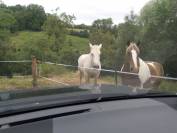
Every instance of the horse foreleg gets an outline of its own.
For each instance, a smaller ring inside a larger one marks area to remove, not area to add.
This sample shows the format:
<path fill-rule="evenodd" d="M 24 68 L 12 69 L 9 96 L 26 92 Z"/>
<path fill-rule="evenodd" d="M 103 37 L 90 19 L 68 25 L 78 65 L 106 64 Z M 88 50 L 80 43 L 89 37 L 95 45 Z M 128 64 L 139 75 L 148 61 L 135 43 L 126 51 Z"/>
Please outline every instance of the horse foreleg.
<path fill-rule="evenodd" d="M 143 89 L 143 83 L 140 84 L 140 89 Z"/>
<path fill-rule="evenodd" d="M 80 81 L 80 86 L 82 82 L 82 73 L 83 72 L 79 71 Z"/>
<path fill-rule="evenodd" d="M 88 83 L 90 83 L 90 77 L 88 75 L 87 82 Z"/>
<path fill-rule="evenodd" d="M 85 79 L 85 83 L 87 84 L 91 81 L 90 80 L 88 73 L 85 72 L 84 75 Z"/>
<path fill-rule="evenodd" d="M 135 93 L 137 93 L 137 88 L 135 88 L 137 87 L 133 88 L 132 92 Z"/>
<path fill-rule="evenodd" d="M 94 85 L 97 85 L 97 77 L 95 77 L 94 80 Z"/>

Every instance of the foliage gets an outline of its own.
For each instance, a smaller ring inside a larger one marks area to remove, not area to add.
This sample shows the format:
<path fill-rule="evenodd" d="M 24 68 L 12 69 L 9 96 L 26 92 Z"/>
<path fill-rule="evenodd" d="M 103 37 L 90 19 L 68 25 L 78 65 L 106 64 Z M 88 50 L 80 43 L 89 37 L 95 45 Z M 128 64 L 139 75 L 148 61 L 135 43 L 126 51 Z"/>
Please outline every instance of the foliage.
<path fill-rule="evenodd" d="M 13 16 L 15 17 L 16 21 L 16 22 L 13 26 L 12 30 L 15 31 L 21 30 L 25 30 L 40 31 L 41 29 L 41 27 L 46 19 L 46 15 L 43 7 L 39 5 L 33 4 L 31 4 L 27 6 L 16 5 L 14 6 L 5 7 L 9 10 L 13 12 Z"/>
<path fill-rule="evenodd" d="M 42 61 L 49 60 L 56 61 L 57 59 L 57 55 L 53 52 L 52 52 L 50 48 L 53 43 L 53 40 L 49 39 L 48 38 L 46 34 L 42 32 L 19 32 L 17 35 L 12 37 L 11 40 L 11 49 L 12 49 L 14 54 L 14 58 L 19 59 L 17 60 L 22 60 L 26 59 L 31 60 L 32 55 L 33 56 L 37 56 L 35 57 Z"/>
<path fill-rule="evenodd" d="M 114 68 L 116 67 L 115 60 L 116 45 L 114 44 L 115 40 L 115 36 L 116 36 L 113 31 L 113 23 L 111 18 L 107 18 L 109 19 L 99 19 L 94 21 L 92 25 L 92 27 L 90 33 L 89 39 L 91 43 L 96 44 L 103 44 L 101 57 L 102 67 L 107 68 Z"/>
<path fill-rule="evenodd" d="M 66 47 L 68 48 L 65 47 L 61 50 L 60 55 L 60 59 L 61 63 L 66 64 L 76 65 L 77 67 L 77 58 L 78 60 L 80 53 L 79 55 L 79 51 L 71 47 Z"/>
<path fill-rule="evenodd" d="M 63 49 L 67 49 L 68 47 L 72 47 L 72 49 L 77 50 L 78 50 L 80 54 L 88 53 L 89 51 L 89 40 L 86 38 L 82 38 L 74 36 L 68 35 L 67 35 L 65 43 L 63 47 L 61 48 Z"/>
<path fill-rule="evenodd" d="M 83 24 L 78 24 L 80 25 L 74 25 L 74 29 L 81 29 L 88 30 L 92 27 L 91 26 Z"/>
<path fill-rule="evenodd" d="M 59 75 L 65 73 L 67 71 L 66 68 L 62 67 L 64 66 L 59 66 L 47 64 L 40 64 L 39 67 L 41 77 L 42 76 L 49 77 L 53 75 Z"/>
<path fill-rule="evenodd" d="M 66 38 L 67 28 L 68 25 L 72 24 L 72 21 L 74 17 L 70 16 L 71 15 L 67 15 L 64 13 L 60 13 L 62 14 L 58 15 L 55 13 L 56 14 L 49 15 L 47 16 L 47 20 L 45 22 L 43 26 L 43 30 L 47 33 L 48 36 L 54 40 L 54 43 L 52 47 L 52 50 L 58 53 L 60 48 L 61 48 L 61 44 L 63 44 Z"/>
<path fill-rule="evenodd" d="M 166 73 L 170 73 L 174 76 L 175 71 L 172 71 L 177 68 L 173 64 L 175 64 L 176 61 L 177 63 L 176 55 L 175 57 L 177 50 L 177 46 L 176 44 L 177 40 L 176 35 L 177 37 L 177 27 L 176 29 L 177 23 L 177 16 L 176 18 L 177 6 L 176 8 L 177 1 L 175 0 L 153 0 L 147 4 L 142 10 L 139 18 L 142 26 L 141 33 L 142 42 L 143 42 L 144 55 L 143 55 L 146 59 L 153 60 L 160 62 L 166 67 Z M 171 68 L 172 65 L 175 68 Z M 170 69 L 167 68 L 169 65 Z M 171 61 L 169 61 L 168 62 L 169 58 Z M 171 62 L 173 60 L 175 62 Z"/>
<path fill-rule="evenodd" d="M 90 42 L 93 44 L 101 44 L 103 45 L 101 51 L 102 51 L 101 58 L 102 66 L 105 68 L 114 68 L 115 66 L 115 52 L 114 37 L 110 32 L 107 32 L 105 33 L 100 30 L 99 30 L 96 32 L 91 33 L 90 38 Z"/>
<path fill-rule="evenodd" d="M 177 87 L 177 82 L 168 80 L 164 80 L 164 82 L 163 80 L 159 87 L 158 89 L 160 89 L 158 90 L 165 92 L 163 91 L 170 92 L 176 92 L 177 90 L 176 85 Z"/>
<path fill-rule="evenodd" d="M 89 37 L 89 33 L 88 30 L 84 29 L 86 30 L 74 30 L 76 29 L 70 31 L 70 35 L 76 36 L 80 37 L 87 38 Z"/>
<path fill-rule="evenodd" d="M 3 29 L 10 29 L 12 26 L 16 21 L 11 11 L 7 9 L 1 8 L 0 9 L 0 28 Z"/>
<path fill-rule="evenodd" d="M 28 5 L 26 9 L 26 29 L 33 30 L 33 31 L 37 31 L 41 30 L 41 27 L 46 19 L 46 15 L 43 7 L 38 5 L 32 4 L 30 5 Z"/>
<path fill-rule="evenodd" d="M 92 25 L 93 29 L 96 29 L 106 31 L 111 31 L 112 29 L 113 22 L 111 18 L 106 18 L 108 19 L 98 19 L 94 21 Z"/>
<path fill-rule="evenodd" d="M 117 30 L 117 36 L 115 40 L 115 44 L 117 48 L 116 55 L 117 60 L 116 63 L 118 65 L 119 71 L 122 66 L 124 59 L 125 51 L 128 40 L 137 42 L 140 38 L 139 39 L 140 31 L 140 26 L 137 24 L 138 22 L 136 15 L 131 11 L 130 15 L 126 16 L 125 18 L 125 22 L 118 25 Z"/>
<path fill-rule="evenodd" d="M 77 65 L 77 60 L 80 54 L 82 54 L 88 52 L 88 39 L 72 36 L 68 35 L 66 36 L 66 40 L 62 47 L 61 51 L 57 54 L 50 49 L 52 48 L 50 48 L 54 42 L 55 41 L 51 39 L 43 32 L 27 32 L 22 31 L 24 32 L 19 32 L 18 34 L 14 35 L 10 38 L 10 51 L 7 53 L 11 53 L 11 59 L 9 56 L 8 59 L 17 60 L 22 60 L 26 59 L 31 60 L 31 56 L 36 56 L 38 60 L 44 61 L 59 62 L 59 63 L 63 62 L 67 64 Z M 28 62 L 27 64 L 21 65 L 15 65 L 9 64 L 9 69 L 5 71 L 7 71 L 11 70 L 11 72 L 16 73 L 27 74 L 31 74 L 31 66 Z M 43 74 L 46 72 L 47 75 L 47 70 L 46 68 Z"/>
<path fill-rule="evenodd" d="M 0 7 L 0 60 L 9 59 L 30 59 L 33 54 L 40 60 L 48 60 L 76 65 L 78 56 L 89 51 L 88 43 L 98 44 L 102 43 L 103 46 L 101 58 L 102 66 L 108 68 L 116 68 L 119 70 L 123 63 L 127 41 L 140 41 L 140 57 L 145 60 L 156 61 L 162 63 L 165 69 L 165 73 L 171 76 L 177 76 L 176 68 L 177 60 L 176 56 L 177 50 L 177 15 L 176 17 L 177 9 L 177 0 L 151 0 L 141 9 L 141 13 L 137 16 L 132 10 L 129 15 L 125 16 L 125 21 L 115 26 L 111 18 L 102 19 L 98 19 L 93 22 L 91 26 L 88 26 L 84 24 L 78 25 L 73 25 L 74 16 L 68 15 L 65 13 L 46 14 L 42 6 L 33 4 L 26 6 L 17 5 L 15 6 L 7 6 L 1 2 Z M 42 29 L 42 32 L 19 32 L 20 30 L 39 31 Z M 3 68 L 0 63 L 1 71 L 11 69 L 11 67 Z M 14 69 L 18 67 L 15 65 Z M 9 37 L 11 38 L 9 43 Z"/>

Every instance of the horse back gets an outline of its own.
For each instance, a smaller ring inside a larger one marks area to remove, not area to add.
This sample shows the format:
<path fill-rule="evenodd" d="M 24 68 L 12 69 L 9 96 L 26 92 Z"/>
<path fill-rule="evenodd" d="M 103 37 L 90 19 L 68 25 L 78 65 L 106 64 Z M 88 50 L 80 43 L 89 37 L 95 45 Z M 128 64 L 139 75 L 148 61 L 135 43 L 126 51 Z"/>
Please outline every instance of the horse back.
<path fill-rule="evenodd" d="M 154 62 L 146 61 L 147 64 L 150 70 L 151 74 L 152 75 L 159 76 L 163 76 L 164 74 L 164 70 L 162 64 L 158 63 L 159 62 Z"/>
<path fill-rule="evenodd" d="M 84 67 L 84 63 L 85 65 L 89 59 L 89 54 L 85 54 L 81 55 L 78 59 L 78 66 L 80 67 Z"/>
<path fill-rule="evenodd" d="M 158 76 L 164 76 L 164 70 L 162 64 L 161 64 L 157 62 L 152 62 L 148 61 L 146 62 L 150 70 L 151 74 L 151 75 Z M 150 82 L 146 82 L 148 83 L 146 85 L 150 84 L 149 83 L 153 85 L 154 87 L 158 87 L 160 85 L 161 79 L 152 77 L 150 80 Z"/>
<path fill-rule="evenodd" d="M 140 85 L 140 81 L 138 75 L 121 74 L 120 74 L 122 81 L 122 83 L 123 85 L 138 86 Z M 163 76 L 164 75 L 164 71 L 163 67 L 160 63 L 156 62 L 146 61 L 145 64 L 146 62 L 150 70 L 151 75 L 159 76 Z M 146 87 L 148 88 L 153 86 L 155 87 L 159 85 L 160 83 L 160 79 L 155 78 L 151 78 L 151 80 L 150 80 L 144 84 L 145 89 Z M 126 66 L 122 67 L 122 71 L 130 72 L 129 67 L 125 65 Z M 154 82 L 151 82 L 152 81 Z"/>

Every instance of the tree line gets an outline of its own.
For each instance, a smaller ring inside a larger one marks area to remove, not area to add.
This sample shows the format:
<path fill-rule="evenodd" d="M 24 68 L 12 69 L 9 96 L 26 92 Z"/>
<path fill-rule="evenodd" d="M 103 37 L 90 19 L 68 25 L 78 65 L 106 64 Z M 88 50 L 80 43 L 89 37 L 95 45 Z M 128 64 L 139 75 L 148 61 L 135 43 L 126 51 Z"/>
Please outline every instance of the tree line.
<path fill-rule="evenodd" d="M 70 44 L 66 47 L 66 37 L 68 34 L 81 37 L 88 38 L 91 43 L 96 44 L 102 43 L 103 45 L 101 60 L 103 67 L 120 70 L 120 68 L 123 63 L 127 41 L 141 41 L 140 48 L 141 53 L 140 55 L 144 60 L 155 61 L 162 63 L 165 69 L 165 73 L 171 76 L 177 76 L 177 27 L 177 0 L 150 0 L 141 10 L 140 14 L 138 15 L 131 11 L 129 15 L 125 16 L 123 23 L 118 24 L 114 24 L 111 18 L 99 19 L 95 20 L 90 27 L 84 24 L 78 25 L 74 25 L 73 20 L 76 19 L 73 15 L 68 15 L 65 13 L 57 13 L 50 14 L 45 12 L 42 6 L 33 4 L 26 6 L 17 5 L 15 6 L 8 6 L 2 3 L 0 5 L 0 60 L 11 59 L 30 59 L 32 54 L 41 60 L 48 60 L 62 62 L 69 64 L 77 65 L 77 59 L 83 51 L 75 50 L 72 46 L 72 42 L 67 42 Z M 16 47 L 9 43 L 9 37 L 12 36 L 20 31 L 26 31 L 24 30 L 33 31 L 42 31 L 42 36 L 32 39 L 24 46 Z M 4 72 L 7 67 L 6 67 L 0 70 Z M 4 64 L 0 64 L 1 69 Z M 73 58 L 69 58 L 70 55 Z"/>
<path fill-rule="evenodd" d="M 99 19 L 93 22 L 91 31 L 90 36 L 90 40 L 93 42 L 103 42 L 103 66 L 108 67 L 114 68 L 119 70 L 123 63 L 127 41 L 132 41 L 136 42 L 140 41 L 140 57 L 145 60 L 152 61 L 156 61 L 161 63 L 164 67 L 166 75 L 171 76 L 177 76 L 177 35 L 177 0 L 152 0 L 146 4 L 141 10 L 140 14 L 138 15 L 131 11 L 129 15 L 125 16 L 124 22 L 117 25 L 113 25 L 111 18 L 99 20 Z"/>

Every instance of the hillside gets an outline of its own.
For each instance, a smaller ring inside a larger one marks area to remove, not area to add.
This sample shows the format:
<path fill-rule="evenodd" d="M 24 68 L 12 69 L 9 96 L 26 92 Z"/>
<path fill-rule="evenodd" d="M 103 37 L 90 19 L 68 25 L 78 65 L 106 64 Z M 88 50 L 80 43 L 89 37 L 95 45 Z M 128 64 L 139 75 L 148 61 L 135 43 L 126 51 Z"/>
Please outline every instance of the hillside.
<path fill-rule="evenodd" d="M 28 42 L 33 42 L 40 38 L 48 38 L 46 34 L 43 32 L 35 32 L 27 31 L 23 31 L 12 35 L 12 37 L 10 39 L 11 44 L 17 48 L 19 48 L 23 46 L 28 44 Z M 88 51 L 88 42 L 89 42 L 87 38 L 83 38 L 75 36 L 69 35 L 67 35 L 65 44 L 63 46 L 62 44 L 62 49 L 64 49 L 68 47 L 71 47 L 78 50 L 78 51 L 82 53 Z M 48 39 L 49 41 L 51 40 L 49 39 Z"/>

